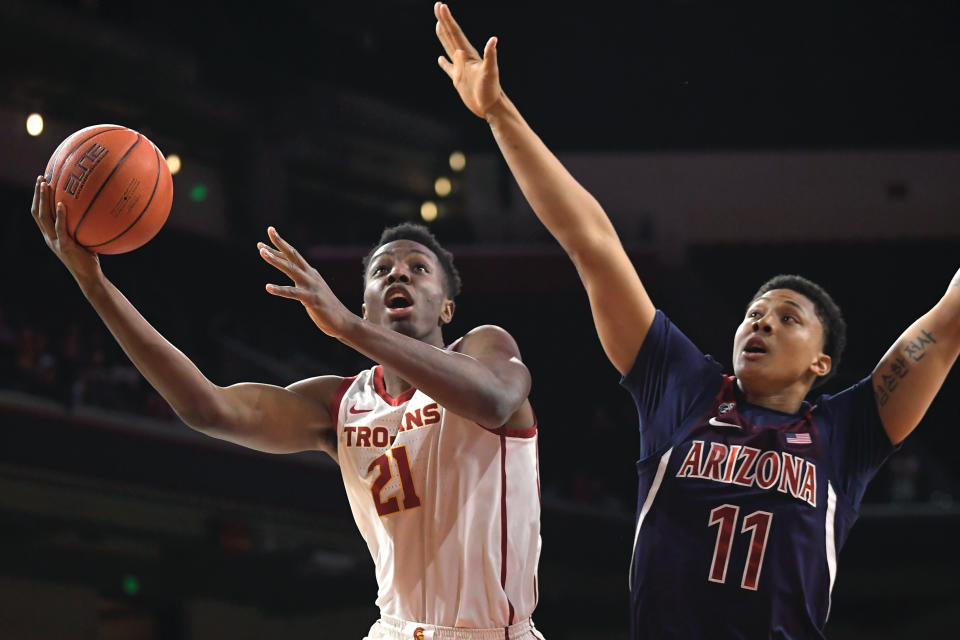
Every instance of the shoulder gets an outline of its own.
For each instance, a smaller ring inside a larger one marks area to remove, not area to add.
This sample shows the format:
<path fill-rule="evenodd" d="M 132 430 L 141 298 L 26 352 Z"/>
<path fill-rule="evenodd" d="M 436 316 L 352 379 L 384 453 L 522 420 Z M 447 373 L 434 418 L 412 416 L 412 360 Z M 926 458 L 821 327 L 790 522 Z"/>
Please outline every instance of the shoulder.
<path fill-rule="evenodd" d="M 831 394 L 825 393 L 821 394 L 813 405 L 813 412 L 835 412 L 846 408 L 851 405 L 862 404 L 875 404 L 874 391 L 871 377 L 868 376 L 839 391 Z"/>
<path fill-rule="evenodd" d="M 519 356 L 519 348 L 513 337 L 504 329 L 495 325 L 481 325 L 471 330 L 451 345 L 452 350 L 469 355 L 480 355 L 492 352 L 505 352 L 512 356 Z"/>
<path fill-rule="evenodd" d="M 341 388 L 353 380 L 353 377 L 347 377 L 328 375 L 309 378 L 292 383 L 285 388 L 305 398 L 323 404 L 326 408 L 330 406 L 335 396 Z"/>

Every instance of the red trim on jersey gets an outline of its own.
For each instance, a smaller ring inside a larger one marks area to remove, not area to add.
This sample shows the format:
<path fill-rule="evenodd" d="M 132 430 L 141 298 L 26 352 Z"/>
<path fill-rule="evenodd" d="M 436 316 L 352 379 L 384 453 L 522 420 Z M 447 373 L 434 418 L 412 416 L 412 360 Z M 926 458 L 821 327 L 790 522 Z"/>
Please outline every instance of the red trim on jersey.
<path fill-rule="evenodd" d="M 805 402 L 802 407 L 802 414 L 784 414 L 784 421 L 779 424 L 758 426 L 753 424 L 742 415 L 737 404 L 739 400 L 735 376 L 724 375 L 721 389 L 718 393 L 708 416 L 716 416 L 741 427 L 741 429 L 771 429 L 781 434 L 809 432 L 813 441 L 812 445 L 817 448 L 809 448 L 811 445 L 803 445 L 805 454 L 816 454 L 819 448 L 819 430 L 812 413 L 812 406 Z M 725 402 L 732 403 L 732 408 L 720 416 L 718 407 Z"/>
<path fill-rule="evenodd" d="M 535 451 L 535 469 L 538 494 L 538 503 L 542 510 L 542 498 L 539 474 L 539 443 L 536 444 Z M 534 571 L 533 581 L 534 601 L 534 608 L 538 602 L 538 594 L 537 575 Z"/>
<path fill-rule="evenodd" d="M 533 414 L 534 422 L 532 426 L 528 428 L 512 428 L 502 427 L 495 429 L 487 429 L 492 433 L 502 436 L 527 439 L 536 436 L 538 423 L 536 415 L 531 405 L 531 413 Z M 538 491 L 539 489 L 539 474 L 538 476 Z"/>
<path fill-rule="evenodd" d="M 504 437 L 508 437 L 528 439 L 537 435 L 537 423 L 535 422 L 533 426 L 528 428 L 513 428 L 501 427 L 497 429 L 487 429 L 492 433 Z"/>
<path fill-rule="evenodd" d="M 507 489 L 506 466 L 506 435 L 500 434 L 501 480 L 501 584 L 506 597 L 507 555 Z M 515 610 L 507 595 L 509 613 L 508 626 L 514 623 Z M 509 639 L 509 631 L 505 628 L 505 637 Z"/>
<path fill-rule="evenodd" d="M 408 389 L 396 397 L 391 396 L 386 390 L 383 378 L 383 370 L 381 365 L 377 365 L 374 369 L 373 380 L 376 393 L 386 402 L 391 406 L 398 406 L 408 401 L 418 389 L 414 388 Z"/>
<path fill-rule="evenodd" d="M 329 408 L 330 415 L 335 429 L 338 427 L 338 419 L 340 412 L 340 407 L 343 398 L 346 392 L 356 378 L 356 376 L 350 376 L 342 379 L 335 391 L 332 398 Z"/>
<path fill-rule="evenodd" d="M 539 442 L 535 447 L 535 468 L 536 478 L 538 493 L 538 502 L 542 509 L 542 498 L 540 482 L 539 471 Z M 535 422 L 534 429 L 537 427 Z"/>

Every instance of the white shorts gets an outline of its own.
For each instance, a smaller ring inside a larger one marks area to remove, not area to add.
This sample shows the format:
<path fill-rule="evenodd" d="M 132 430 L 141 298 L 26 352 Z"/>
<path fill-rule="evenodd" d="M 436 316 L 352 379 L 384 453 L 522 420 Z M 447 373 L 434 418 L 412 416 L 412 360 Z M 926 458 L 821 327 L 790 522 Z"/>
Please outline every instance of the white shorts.
<path fill-rule="evenodd" d="M 544 640 L 543 636 L 536 630 L 531 619 L 524 620 L 508 627 L 485 629 L 451 628 L 408 621 L 382 615 L 373 625 L 364 640 Z"/>

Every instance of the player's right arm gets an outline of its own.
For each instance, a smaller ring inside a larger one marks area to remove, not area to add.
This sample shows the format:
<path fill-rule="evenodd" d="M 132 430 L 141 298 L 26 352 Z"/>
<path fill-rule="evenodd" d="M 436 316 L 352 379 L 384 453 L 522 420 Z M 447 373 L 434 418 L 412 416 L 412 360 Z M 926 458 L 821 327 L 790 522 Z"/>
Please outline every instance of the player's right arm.
<path fill-rule="evenodd" d="M 482 57 L 470 43 L 445 4 L 436 2 L 437 34 L 448 58 L 442 57 L 437 61 L 450 78 L 465 104 L 474 114 L 487 120 L 502 154 L 535 213 L 572 259 L 587 291 L 595 324 L 602 346 L 613 365 L 624 375 L 629 371 L 654 319 L 655 309 L 611 222 L 597 200 L 576 181 L 525 121 L 500 86 L 496 52 L 496 38 L 488 39 Z"/>
<path fill-rule="evenodd" d="M 330 376 L 303 381 L 286 388 L 266 384 L 244 383 L 223 387 L 216 385 L 204 376 L 192 361 L 157 332 L 101 271 L 97 255 L 76 244 L 66 231 L 66 210 L 59 202 L 55 214 L 49 208 L 53 190 L 41 178 L 37 180 L 31 212 L 48 245 L 75 278 L 82 291 L 133 363 L 155 389 L 159 392 L 186 424 L 203 433 L 261 451 L 280 453 L 319 449 L 336 456 L 334 430 L 328 407 L 341 378 Z"/>

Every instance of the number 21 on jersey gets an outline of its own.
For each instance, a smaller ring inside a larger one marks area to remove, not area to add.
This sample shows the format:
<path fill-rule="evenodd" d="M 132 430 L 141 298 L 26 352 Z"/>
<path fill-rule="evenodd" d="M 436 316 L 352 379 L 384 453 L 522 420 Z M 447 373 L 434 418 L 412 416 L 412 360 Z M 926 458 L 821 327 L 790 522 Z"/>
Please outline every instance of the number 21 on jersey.
<path fill-rule="evenodd" d="M 391 460 L 394 464 L 401 484 L 402 500 L 402 510 L 412 509 L 421 506 L 421 501 L 416 491 L 411 470 L 406 445 L 394 447 L 372 461 L 368 468 L 368 474 L 378 467 L 378 474 L 371 487 L 372 496 L 379 516 L 383 517 L 401 511 L 401 506 L 396 494 L 384 500 L 382 494 L 383 489 L 393 476 Z"/>

